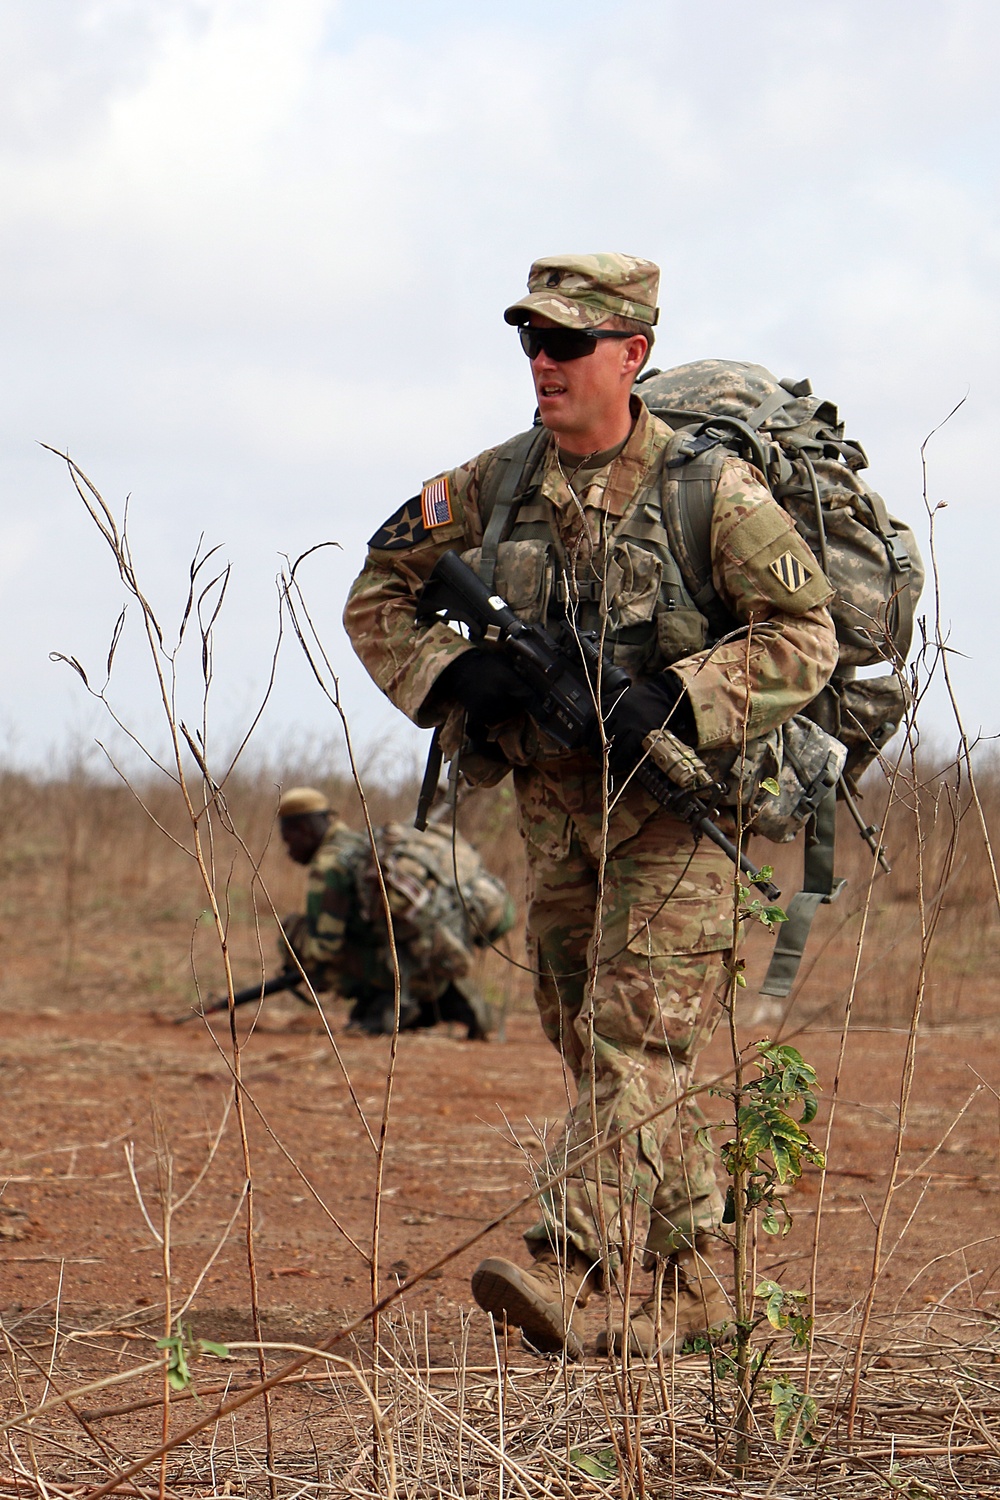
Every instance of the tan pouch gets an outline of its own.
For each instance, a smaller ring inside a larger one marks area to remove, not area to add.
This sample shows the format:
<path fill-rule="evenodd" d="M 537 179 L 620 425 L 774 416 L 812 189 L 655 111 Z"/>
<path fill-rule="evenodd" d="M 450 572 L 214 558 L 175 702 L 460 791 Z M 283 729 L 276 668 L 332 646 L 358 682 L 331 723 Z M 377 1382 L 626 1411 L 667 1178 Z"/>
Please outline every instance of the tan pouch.
<path fill-rule="evenodd" d="M 506 540 L 499 544 L 492 588 L 525 621 L 539 623 L 545 620 L 552 589 L 553 573 L 550 543 L 545 539 Z M 463 552 L 462 559 L 478 576 L 481 559 L 481 547 Z"/>
<path fill-rule="evenodd" d="M 615 631 L 652 621 L 659 597 L 662 577 L 662 562 L 653 553 L 629 540 L 620 540 L 615 544 L 607 566 L 605 595 L 610 602 L 610 624 Z"/>

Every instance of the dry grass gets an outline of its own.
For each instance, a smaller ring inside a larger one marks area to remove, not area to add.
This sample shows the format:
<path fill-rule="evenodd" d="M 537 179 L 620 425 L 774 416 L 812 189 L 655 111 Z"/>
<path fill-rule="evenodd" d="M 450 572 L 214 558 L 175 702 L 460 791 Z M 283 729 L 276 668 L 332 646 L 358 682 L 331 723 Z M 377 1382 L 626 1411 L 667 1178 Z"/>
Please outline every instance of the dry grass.
<path fill-rule="evenodd" d="M 6 1006 L 33 1008 L 72 998 L 73 1004 L 117 1004 L 126 993 L 164 1004 L 190 1003 L 195 995 L 194 973 L 210 991 L 221 987 L 217 945 L 199 921 L 205 897 L 176 790 L 164 778 L 125 785 L 79 771 L 46 781 L 13 772 L 0 773 L 0 917 L 7 956 Z M 878 875 L 867 902 L 872 857 L 842 809 L 836 867 L 849 883 L 839 902 L 820 914 L 808 952 L 794 1017 L 818 1019 L 825 1008 L 837 1024 L 862 911 L 869 910 L 864 959 L 854 1011 L 859 1023 L 907 1024 L 921 955 L 916 909 L 916 792 L 907 778 L 886 810 L 885 777 L 876 771 L 868 780 L 864 811 L 884 828 L 893 873 Z M 941 906 L 941 928 L 929 960 L 923 1024 L 933 1026 L 979 1023 L 994 1011 L 988 979 L 1000 958 L 1000 943 L 987 850 L 964 782 L 956 786 L 956 770 L 925 768 L 919 783 L 929 900 Z M 239 984 L 253 982 L 275 956 L 267 898 L 280 913 L 297 909 L 303 876 L 286 858 L 273 822 L 279 785 L 317 784 L 327 791 L 352 827 L 364 828 L 359 798 L 351 779 L 329 775 L 317 761 L 233 774 L 224 791 L 239 840 L 216 824 L 211 843 L 215 874 L 223 899 Z M 523 856 L 509 785 L 471 797 L 459 812 L 459 823 L 514 894 L 523 890 Z M 516 1008 L 530 1006 L 530 977 L 498 955 L 486 955 L 482 977 L 494 1000 Z M 412 820 L 417 785 L 406 782 L 390 789 L 375 785 L 368 794 L 373 821 Z M 801 841 L 787 849 L 757 840 L 754 857 L 773 861 L 786 895 L 801 880 Z M 976 779 L 988 827 L 1000 830 L 1000 762 L 985 757 Z M 522 923 L 509 940 L 510 955 L 524 962 Z M 961 840 L 953 870 L 942 878 L 954 839 Z M 762 973 L 766 943 L 757 941 L 754 955 Z"/>
<path fill-rule="evenodd" d="M 741 1480 L 734 1475 L 731 1395 L 704 1355 L 620 1368 L 527 1360 L 518 1348 L 497 1343 L 488 1363 L 472 1364 L 466 1356 L 467 1322 L 456 1319 L 451 1362 L 431 1361 L 423 1320 L 398 1313 L 385 1323 L 380 1444 L 373 1455 L 371 1376 L 366 1353 L 352 1349 L 279 1387 L 273 1434 L 280 1461 L 275 1477 L 280 1496 L 423 1497 L 645 1497 L 667 1500 L 714 1496 L 909 1496 L 994 1495 L 1000 1470 L 997 1428 L 1000 1335 L 984 1319 L 933 1308 L 923 1316 L 875 1326 L 872 1351 L 863 1374 L 863 1420 L 852 1440 L 844 1432 L 854 1329 L 849 1316 L 822 1320 L 815 1335 L 812 1385 L 818 1408 L 816 1446 L 791 1455 L 787 1442 L 776 1440 L 766 1399 L 756 1413 L 751 1462 Z M 71 1416 L 64 1405 L 8 1436 L 11 1469 L 0 1496 L 86 1494 L 140 1448 L 154 1445 L 159 1401 L 150 1374 L 78 1398 Z M 215 1423 L 171 1455 L 164 1493 L 229 1496 L 266 1494 L 268 1478 L 259 1408 L 252 1405 Z M 122 1329 L 104 1327 L 64 1339 L 55 1368 L 68 1391 L 101 1368 L 122 1380 Z M 10 1343 L 9 1367 L 26 1407 L 43 1393 L 53 1350 L 23 1330 Z M 207 1405 L 241 1389 L 241 1376 L 216 1367 L 196 1374 Z M 803 1384 L 805 1356 L 778 1349 L 769 1363 L 770 1376 Z M 174 1404 L 176 1425 L 185 1423 L 201 1403 Z M 126 1483 L 119 1493 L 139 1493 Z"/>
<path fill-rule="evenodd" d="M 469 1364 L 465 1320 L 455 1324 L 452 1362 L 431 1364 L 425 1325 L 405 1313 L 405 1301 L 383 1315 L 378 1378 L 373 1380 L 370 1345 L 334 1348 L 355 1367 L 316 1361 L 277 1398 L 271 1414 L 272 1477 L 268 1479 L 260 1402 L 215 1422 L 169 1455 L 162 1494 L 553 1496 L 839 1495 L 987 1493 L 1000 1468 L 1000 1345 L 995 1317 L 971 1304 L 959 1314 L 951 1303 L 894 1319 L 877 1311 L 867 1334 L 854 1435 L 844 1436 L 860 1308 L 822 1315 L 808 1384 L 817 1401 L 817 1448 L 791 1454 L 774 1436 L 764 1381 L 755 1400 L 750 1462 L 740 1480 L 733 1478 L 732 1393 L 703 1355 L 629 1371 L 526 1362 L 519 1348 L 497 1345 L 489 1366 Z M 79 773 L 46 783 L 11 773 L 0 778 L 0 820 L 7 1005 L 13 1009 L 181 1009 L 194 998 L 193 969 L 206 989 L 219 983 L 217 947 L 200 919 L 205 897 L 172 786 L 150 783 L 133 790 Z M 922 780 L 925 882 L 942 904 L 942 940 L 930 957 L 925 1024 L 977 1026 L 986 1014 L 992 993 L 981 977 L 996 943 L 986 849 L 945 771 Z M 104 1396 L 94 1394 L 10 1431 L 6 1496 L 80 1494 L 158 1443 L 161 1381 L 147 1374 Z M 234 775 L 225 792 L 238 839 L 216 826 L 209 846 L 239 983 L 271 961 L 267 896 L 279 911 L 297 905 L 302 877 L 274 841 L 276 774 Z M 886 818 L 895 868 L 876 883 L 854 1016 L 861 1023 L 907 1027 L 920 951 L 911 787 Z M 7 1322 L 7 1415 L 129 1367 L 123 1351 L 149 1361 L 156 1332 L 140 1320 L 103 1328 L 52 1327 L 51 1314 L 30 1312 Z M 860 915 L 845 905 L 826 914 L 825 950 L 787 1019 L 790 1028 L 807 1013 L 839 1025 Z M 504 788 L 466 804 L 461 823 L 515 890 L 520 883 L 521 849 Z M 351 784 L 321 776 L 315 764 L 289 768 L 283 780 L 320 782 L 358 827 L 361 813 Z M 867 887 L 870 856 L 846 825 L 839 867 L 849 870 L 856 906 Z M 487 981 L 518 1007 L 529 1004 L 527 977 L 488 955 Z M 805 1358 L 779 1337 L 770 1349 L 768 1377 L 803 1382 Z M 372 820 L 410 815 L 413 786 L 370 794 Z M 1000 812 L 1000 774 L 987 764 L 978 783 L 988 822 Z M 205 1361 L 197 1373 L 207 1412 L 226 1393 Z M 938 892 L 933 871 L 945 866 L 958 825 L 963 852 L 945 889 Z M 171 1433 L 182 1430 L 193 1408 L 175 1405 Z M 380 1411 L 381 1441 L 372 1450 L 372 1399 Z M 291 1353 L 274 1348 L 268 1355 L 271 1370 Z M 146 1415 L 113 1413 L 138 1401 Z"/>

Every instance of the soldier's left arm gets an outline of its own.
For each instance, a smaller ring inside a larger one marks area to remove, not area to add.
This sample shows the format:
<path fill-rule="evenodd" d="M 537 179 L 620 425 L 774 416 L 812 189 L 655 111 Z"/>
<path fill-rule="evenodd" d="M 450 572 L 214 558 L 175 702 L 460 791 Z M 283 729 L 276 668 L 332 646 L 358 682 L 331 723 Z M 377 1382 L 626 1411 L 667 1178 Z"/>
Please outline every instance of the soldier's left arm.
<path fill-rule="evenodd" d="M 679 662 L 670 669 L 683 679 L 694 712 L 700 748 L 713 749 L 740 744 L 745 717 L 749 739 L 769 732 L 806 706 L 824 686 L 837 664 L 838 650 L 834 625 L 826 606 L 834 592 L 817 561 L 753 467 L 734 458 L 723 464 L 717 485 L 712 526 L 713 581 L 718 594 L 743 629 L 711 650 Z"/>
<path fill-rule="evenodd" d="M 433 702 L 433 686 L 450 662 L 471 649 L 470 643 L 439 621 L 418 628 L 415 624 L 416 598 L 436 562 L 447 550 L 461 550 L 482 543 L 482 530 L 476 506 L 480 466 L 492 456 L 490 451 L 440 478 L 448 487 L 453 518 L 428 530 L 423 523 L 420 495 L 405 503 L 372 537 L 365 565 L 351 588 L 344 613 L 344 625 L 354 649 L 380 690 L 419 727 L 430 728 L 445 717 L 445 711 Z"/>

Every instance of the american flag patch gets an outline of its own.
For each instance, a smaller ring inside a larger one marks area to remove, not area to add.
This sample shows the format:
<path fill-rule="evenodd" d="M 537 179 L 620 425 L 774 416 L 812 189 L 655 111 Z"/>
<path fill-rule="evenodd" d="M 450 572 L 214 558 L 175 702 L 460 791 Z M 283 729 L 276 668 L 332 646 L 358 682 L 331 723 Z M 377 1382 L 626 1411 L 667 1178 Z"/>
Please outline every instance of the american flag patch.
<path fill-rule="evenodd" d="M 425 527 L 429 529 L 450 523 L 453 518 L 448 476 L 444 475 L 430 482 L 423 487 L 421 494 L 422 519 Z"/>
<path fill-rule="evenodd" d="M 787 551 L 769 564 L 770 570 L 790 593 L 795 593 L 807 584 L 813 575 L 810 569 L 790 551 Z"/>

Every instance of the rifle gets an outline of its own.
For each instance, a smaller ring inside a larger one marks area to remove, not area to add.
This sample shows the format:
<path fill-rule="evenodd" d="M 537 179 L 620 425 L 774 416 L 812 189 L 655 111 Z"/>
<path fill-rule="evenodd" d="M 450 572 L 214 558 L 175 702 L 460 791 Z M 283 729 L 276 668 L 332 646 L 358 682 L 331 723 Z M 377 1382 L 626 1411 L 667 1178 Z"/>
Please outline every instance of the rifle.
<path fill-rule="evenodd" d="M 281 971 L 262 983 L 256 983 L 233 993 L 233 1006 L 236 1007 L 263 999 L 273 994 L 289 991 L 306 1004 L 311 1003 L 311 998 L 299 988 L 304 982 L 302 973 L 296 965 Z M 183 1024 L 194 1018 L 206 1017 L 229 1009 L 228 996 L 223 996 L 210 1003 L 201 1011 L 193 1010 L 175 1019 L 175 1024 Z M 307 974 L 306 979 L 313 984 L 313 979 Z"/>
<path fill-rule="evenodd" d="M 631 683 L 627 672 L 602 656 L 597 638 L 592 633 L 576 631 L 567 620 L 560 623 L 554 635 L 540 624 L 522 621 L 499 595 L 490 591 L 454 551 L 448 551 L 437 561 L 417 599 L 416 620 L 423 623 L 441 617 L 465 624 L 474 643 L 488 643 L 503 651 L 511 666 L 532 690 L 533 698 L 529 713 L 539 729 L 566 750 L 592 749 L 598 742 L 596 692 L 599 684 L 602 706 L 611 704 Z M 717 845 L 772 902 L 781 894 L 713 821 L 702 798 L 676 785 L 647 757 L 635 771 L 636 780 L 668 810 L 691 825 L 696 837 L 704 835 Z"/>

